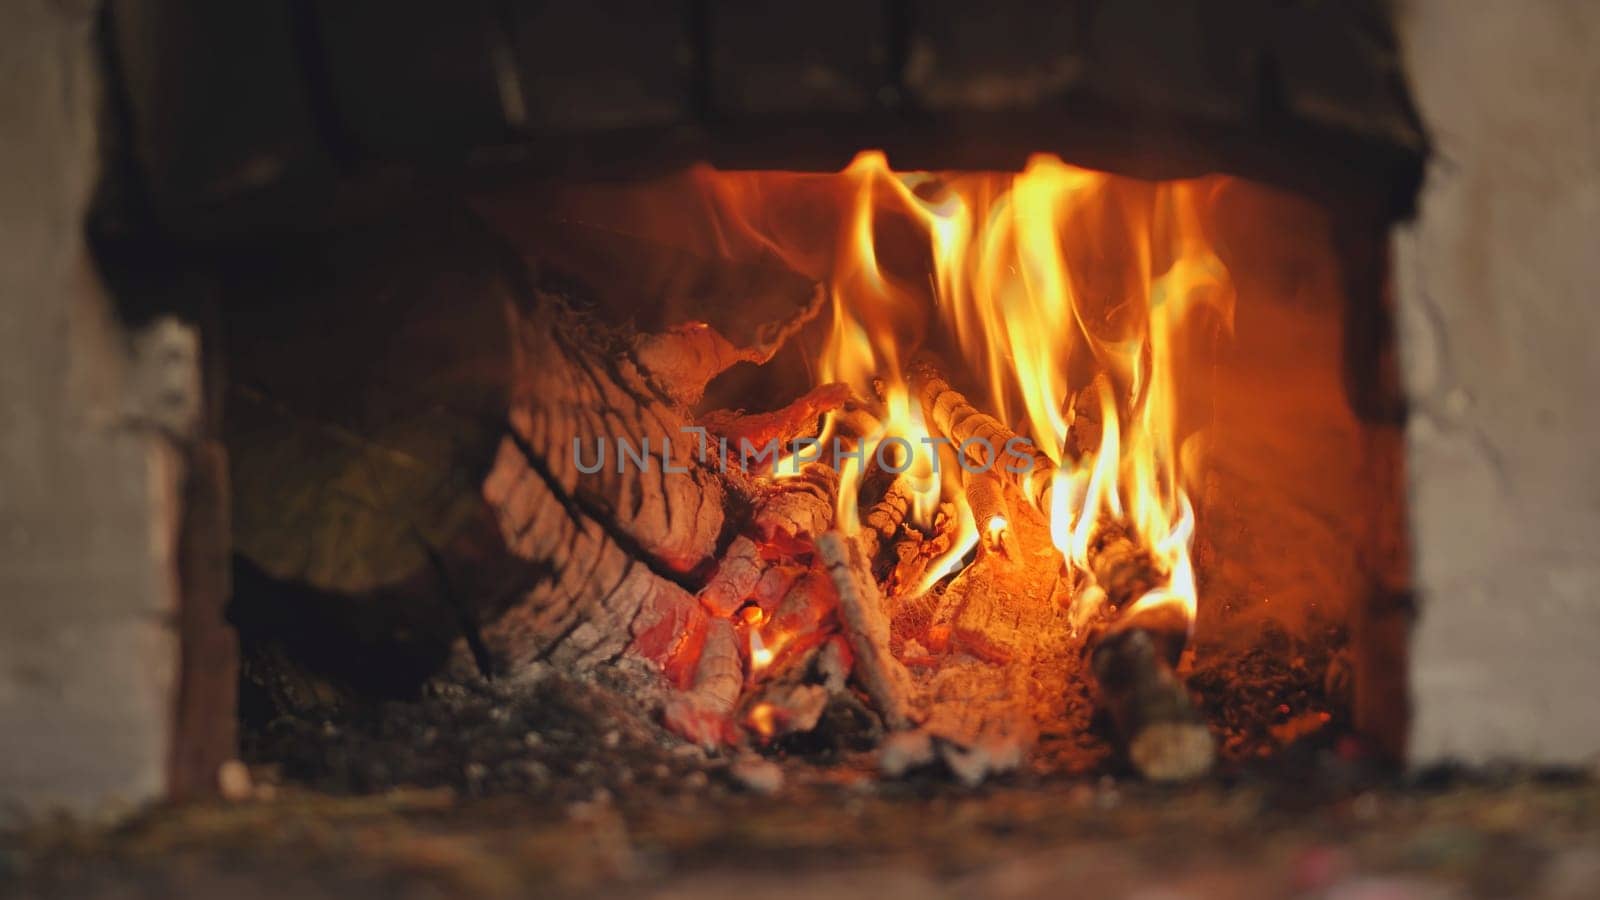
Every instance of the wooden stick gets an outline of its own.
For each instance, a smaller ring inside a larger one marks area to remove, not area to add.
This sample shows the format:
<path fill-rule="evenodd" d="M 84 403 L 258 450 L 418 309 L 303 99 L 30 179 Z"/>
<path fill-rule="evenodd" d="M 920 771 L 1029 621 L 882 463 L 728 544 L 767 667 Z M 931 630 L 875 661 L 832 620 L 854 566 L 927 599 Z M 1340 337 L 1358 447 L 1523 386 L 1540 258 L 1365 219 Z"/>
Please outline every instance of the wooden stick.
<path fill-rule="evenodd" d="M 839 607 L 847 638 L 855 655 L 855 674 L 891 730 L 902 730 L 913 725 L 911 696 L 913 689 L 909 673 L 891 653 L 889 644 L 890 628 L 877 587 L 856 542 L 837 531 L 828 531 L 816 537 L 817 551 L 839 596 Z"/>
<path fill-rule="evenodd" d="M 995 418 L 978 410 L 929 365 L 914 367 L 911 373 L 912 388 L 918 397 L 928 425 L 933 433 L 948 438 L 970 466 L 986 470 L 995 477 L 1011 481 L 1036 508 L 1046 512 L 1049 508 L 1050 474 L 1057 464 L 1030 442 L 1025 446 L 1011 445 L 1027 459 L 1027 472 L 1011 471 L 1023 465 L 1005 449 L 1018 435 Z"/>
<path fill-rule="evenodd" d="M 1215 757 L 1214 739 L 1173 668 L 1187 638 L 1187 622 L 1181 610 L 1158 608 L 1118 624 L 1092 645 L 1091 662 L 1100 704 L 1110 715 L 1119 741 L 1130 762 L 1141 775 L 1153 781 L 1175 782 L 1195 779 L 1209 770 Z"/>
<path fill-rule="evenodd" d="M 1168 575 L 1129 525 L 1118 520 L 1102 519 L 1090 540 L 1087 557 L 1089 571 L 1106 594 L 1107 602 L 1112 609 L 1120 609 L 1167 581 Z"/>
<path fill-rule="evenodd" d="M 861 532 L 859 539 L 862 545 L 862 554 L 870 563 L 876 556 L 883 542 L 893 540 L 910 512 L 913 502 L 913 497 L 903 478 L 896 476 L 882 496 L 870 509 L 863 520 L 866 526 Z"/>

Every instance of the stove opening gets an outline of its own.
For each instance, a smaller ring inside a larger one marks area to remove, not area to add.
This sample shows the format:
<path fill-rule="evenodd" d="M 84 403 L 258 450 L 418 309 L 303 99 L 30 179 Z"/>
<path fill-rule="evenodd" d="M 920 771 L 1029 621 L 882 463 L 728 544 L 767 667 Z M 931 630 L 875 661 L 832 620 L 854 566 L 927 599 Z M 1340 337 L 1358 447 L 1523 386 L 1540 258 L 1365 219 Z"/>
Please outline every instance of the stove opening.
<path fill-rule="evenodd" d="M 1306 748 L 1381 755 L 1403 732 L 1393 719 L 1362 718 L 1357 693 L 1396 694 L 1379 660 L 1394 649 L 1364 625 L 1392 590 L 1383 567 L 1402 544 L 1400 448 L 1388 423 L 1369 424 L 1351 396 L 1387 350 L 1356 331 L 1376 296 L 1356 247 L 1382 247 L 1315 200 L 1233 175 L 1151 180 L 1087 169 L 1041 154 L 1017 172 L 897 172 L 882 152 L 864 152 L 837 174 L 719 170 L 703 165 L 653 179 L 606 183 L 505 181 L 426 199 L 362 198 L 331 241 L 281 247 L 236 264 L 237 299 L 225 312 L 239 589 L 231 611 L 244 639 L 246 745 L 255 761 L 334 786 L 416 780 L 520 790 L 549 766 L 526 766 L 542 703 L 577 703 L 603 735 L 616 715 L 650 748 L 684 744 L 712 757 L 810 763 L 810 778 L 841 769 L 889 779 L 925 773 L 974 785 L 994 776 L 1134 772 L 1153 780 L 1186 780 Z"/>

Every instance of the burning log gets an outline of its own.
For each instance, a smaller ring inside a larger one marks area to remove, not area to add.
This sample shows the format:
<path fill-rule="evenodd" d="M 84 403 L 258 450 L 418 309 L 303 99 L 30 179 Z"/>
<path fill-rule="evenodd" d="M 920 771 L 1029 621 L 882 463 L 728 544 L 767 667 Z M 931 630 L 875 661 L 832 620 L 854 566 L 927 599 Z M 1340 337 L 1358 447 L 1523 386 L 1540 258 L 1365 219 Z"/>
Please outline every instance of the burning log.
<path fill-rule="evenodd" d="M 881 540 L 891 540 L 903 524 L 911 509 L 913 500 L 911 492 L 902 479 L 896 478 L 885 491 L 883 495 L 871 508 L 864 519 L 868 531 L 863 532 L 864 537 L 869 531 L 874 537 L 874 543 Z"/>
<path fill-rule="evenodd" d="M 1143 775 L 1154 780 L 1184 780 L 1209 770 L 1215 752 L 1211 736 L 1173 669 L 1187 637 L 1187 623 L 1180 612 L 1163 613 L 1147 613 L 1120 625 L 1092 644 L 1091 663 L 1103 708 L 1108 712 L 1131 762 Z M 981 528 L 1005 511 L 1001 478 L 1005 478 L 1038 510 L 1048 509 L 1050 479 L 1018 477 L 996 455 L 1015 435 L 996 420 L 980 412 L 931 369 L 923 368 L 913 376 L 930 427 L 950 439 L 979 472 L 964 477 L 968 499 Z M 1109 520 L 1100 522 L 1088 548 L 1088 567 L 1094 583 L 1082 586 L 1079 591 L 1104 592 L 1107 609 L 1121 609 L 1166 582 L 1168 575 L 1128 524 Z M 998 665 L 1004 663 L 993 617 L 985 617 L 975 626 L 952 628 L 952 638 L 960 635 L 965 650 Z M 1081 393 L 1079 441 L 1098 437 L 1098 406 L 1084 397 L 1099 398 L 1099 381 Z M 1030 447 L 1034 471 L 1055 464 Z"/>
<path fill-rule="evenodd" d="M 793 581 L 789 589 L 770 616 L 768 628 L 770 632 L 780 636 L 785 643 L 808 639 L 821 632 L 833 599 L 830 580 L 823 572 L 812 570 L 801 574 Z"/>
<path fill-rule="evenodd" d="M 819 418 L 822 414 L 839 410 L 851 398 L 848 386 L 838 383 L 819 385 L 783 409 L 762 413 L 747 413 L 729 410 L 716 410 L 699 416 L 700 423 L 711 433 L 728 440 L 730 447 L 739 447 L 745 442 L 754 447 L 764 447 L 774 440 L 786 450 L 796 438 L 816 436 Z"/>
<path fill-rule="evenodd" d="M 729 617 L 750 599 L 770 613 L 782 600 L 805 567 L 792 563 L 793 554 L 810 550 L 804 539 L 831 528 L 838 476 L 829 466 L 807 463 L 797 477 L 774 482 L 750 522 L 754 536 L 739 535 L 730 542 L 710 580 L 698 595 L 703 605 L 716 616 Z"/>
<path fill-rule="evenodd" d="M 1170 782 L 1194 779 L 1209 770 L 1215 757 L 1214 739 L 1173 668 L 1187 639 L 1187 623 L 1181 611 L 1158 607 L 1116 625 L 1093 644 L 1090 661 L 1102 708 L 1109 714 L 1119 740 L 1134 768 L 1147 779 Z"/>
<path fill-rule="evenodd" d="M 738 348 L 708 325 L 696 322 L 682 324 L 662 333 L 641 335 L 634 342 L 633 355 L 640 368 L 649 373 L 651 381 L 664 395 L 676 403 L 688 406 L 699 402 L 712 378 L 740 362 L 762 363 L 770 356 L 760 348 Z"/>
<path fill-rule="evenodd" d="M 1105 593 L 1107 604 L 1113 609 L 1121 609 L 1148 592 L 1166 583 L 1167 576 L 1149 550 L 1126 523 L 1102 519 L 1091 538 L 1088 550 L 1088 567 L 1097 584 Z"/>
<path fill-rule="evenodd" d="M 855 659 L 855 674 L 891 730 L 902 730 L 913 725 L 912 702 L 913 687 L 910 674 L 891 652 L 889 622 L 875 582 L 854 540 L 835 531 L 829 531 L 816 537 L 817 552 L 838 594 L 840 615 Z"/>
<path fill-rule="evenodd" d="M 991 550 L 1012 555 L 1017 552 L 1008 527 L 1013 518 L 1006 500 L 1004 484 L 991 472 L 968 472 L 963 475 L 964 493 L 984 545 Z"/>
<path fill-rule="evenodd" d="M 769 615 L 779 606 L 798 580 L 807 571 L 805 566 L 789 562 L 774 562 L 768 566 L 756 584 L 750 598 L 761 610 Z"/>
<path fill-rule="evenodd" d="M 1102 440 L 1104 427 L 1104 404 L 1103 397 L 1111 391 L 1111 381 L 1104 371 L 1096 374 L 1091 381 L 1076 393 L 1072 404 L 1065 450 L 1070 457 L 1078 459 L 1098 449 Z"/>
<path fill-rule="evenodd" d="M 693 648 L 684 637 L 697 632 L 704 615 L 692 595 L 663 568 L 651 565 L 624 532 L 612 528 L 540 474 L 539 457 L 526 443 L 507 436 L 483 485 L 483 499 L 495 512 L 501 535 L 512 556 L 529 562 L 548 561 L 551 575 L 506 600 L 507 606 L 479 624 L 477 631 L 484 652 L 498 671 L 514 672 L 543 659 L 575 670 L 588 667 L 631 648 L 677 675 L 693 665 Z"/>
<path fill-rule="evenodd" d="M 581 328 L 550 328 L 550 319 L 576 319 L 558 300 L 541 295 L 545 316 L 517 322 L 520 348 L 507 443 L 483 489 L 483 497 L 497 513 L 503 536 L 518 558 L 553 565 L 557 577 L 545 580 L 480 629 L 489 653 L 509 669 L 536 657 L 581 666 L 613 658 L 625 650 L 662 664 L 670 677 L 681 682 L 697 666 L 692 636 L 705 626 L 698 619 L 730 616 L 764 584 L 771 597 L 781 597 L 795 567 L 763 581 L 771 567 L 782 562 L 781 549 L 830 526 L 835 488 L 833 473 L 808 467 L 799 478 L 783 480 L 761 498 L 750 535 L 736 538 L 719 558 L 716 549 L 727 495 L 741 496 L 745 487 L 705 460 L 689 432 L 687 412 L 671 403 L 650 401 L 650 386 L 680 401 L 698 390 L 704 376 L 730 359 L 713 329 L 703 326 L 681 327 L 660 340 L 636 340 L 633 357 L 606 358 L 578 339 Z M 609 444 L 618 457 L 610 464 L 586 470 L 573 439 L 593 435 L 600 452 Z M 641 465 L 624 465 L 621 456 L 625 440 L 656 452 Z M 693 609 L 684 608 L 697 576 L 716 564 Z M 765 343 L 734 355 L 768 358 L 775 347 Z M 685 368 L 673 366 L 674 352 L 690 356 Z"/>
<path fill-rule="evenodd" d="M 742 690 L 744 679 L 736 632 L 731 620 L 713 619 L 709 624 L 705 642 L 697 664 L 691 689 L 677 694 L 668 700 L 663 711 L 663 720 L 669 729 L 688 740 L 707 749 L 715 749 L 727 740 L 732 715 Z"/>
<path fill-rule="evenodd" d="M 1002 484 L 992 473 L 984 472 L 963 473 L 964 493 L 978 528 L 985 531 L 997 518 L 1002 524 L 1010 519 Z"/>
<path fill-rule="evenodd" d="M 740 704 L 739 721 L 765 741 L 791 734 L 809 732 L 818 724 L 828 703 L 831 691 L 823 681 L 826 677 L 817 670 L 826 643 L 811 639 L 780 655 L 769 670 L 763 674 L 757 690 L 748 692 Z"/>
<path fill-rule="evenodd" d="M 834 414 L 832 421 L 835 436 L 843 440 L 859 442 L 876 433 L 882 428 L 882 421 L 870 411 L 852 399 Z"/>
<path fill-rule="evenodd" d="M 753 526 L 762 541 L 793 544 L 797 540 L 821 534 L 832 526 L 840 474 L 832 467 L 819 463 L 807 463 L 802 467 L 798 477 L 779 479 L 754 516 Z"/>
<path fill-rule="evenodd" d="M 911 491 L 902 478 L 895 476 L 882 495 L 870 508 L 863 518 L 863 527 L 857 538 L 863 555 L 877 575 L 885 570 L 879 566 L 888 565 L 879 562 L 879 554 L 886 543 L 898 547 L 894 542 L 911 511 L 913 500 Z"/>
<path fill-rule="evenodd" d="M 239 564 L 285 590 L 264 591 L 241 612 L 261 621 L 259 645 L 286 633 L 310 647 L 360 635 L 367 669 L 419 679 L 438 673 L 499 675 L 544 662 L 573 670 L 602 665 L 625 653 L 657 662 L 678 685 L 693 681 L 709 617 L 696 595 L 720 560 L 728 511 L 743 515 L 744 483 L 700 459 L 688 409 L 713 375 L 735 362 L 766 360 L 821 307 L 813 281 L 766 266 L 746 272 L 721 261 L 662 253 L 661 277 L 639 284 L 640 254 L 632 241 L 579 266 L 543 266 L 544 243 L 502 233 L 462 210 L 443 208 L 329 245 L 328 256 L 250 287 L 265 294 L 230 311 L 230 330 L 276 337 L 231 347 L 228 434 L 236 501 L 234 523 Z M 825 486 L 780 517 L 798 530 L 827 528 L 813 513 L 833 502 Z M 762 559 L 753 588 L 781 598 L 796 568 L 765 578 Z M 640 332 L 613 328 L 631 309 L 655 316 Z M 297 613 L 285 616 L 280 599 L 293 589 Z M 728 595 L 746 593 L 747 567 Z M 835 402 L 824 390 L 811 395 L 812 405 Z M 793 499 L 768 501 L 776 517 Z M 624 443 L 641 458 L 624 465 Z"/>
<path fill-rule="evenodd" d="M 1121 746 L 1132 764 L 1144 777 L 1158 781 L 1182 781 L 1197 777 L 1210 769 L 1215 753 L 1213 738 L 1174 668 L 1188 640 L 1188 616 L 1173 604 L 1167 604 L 1127 614 L 1089 644 L 1091 670 L 1098 689 L 1099 705 L 1109 714 Z M 1168 580 L 1151 553 L 1125 523 L 1104 520 L 1090 541 L 1088 563 L 1095 583 L 1085 590 L 1103 591 L 1106 611 L 1120 610 Z"/>
<path fill-rule="evenodd" d="M 740 535 L 730 543 L 710 580 L 699 594 L 700 602 L 714 615 L 724 618 L 731 617 L 755 590 L 767 569 L 759 547 L 751 538 Z"/>
<path fill-rule="evenodd" d="M 1048 510 L 1051 480 L 1047 475 L 1057 464 L 1030 442 L 1024 440 L 994 417 L 980 411 L 930 366 L 923 365 L 914 369 L 911 375 L 911 384 L 920 402 L 928 425 L 934 434 L 947 438 L 970 466 L 1011 481 L 1035 507 L 1041 510 Z"/>
<path fill-rule="evenodd" d="M 665 402 L 650 402 L 644 374 L 624 358 L 607 358 L 581 340 L 582 322 L 558 297 L 539 294 L 539 314 L 516 319 L 516 358 L 508 425 L 480 497 L 494 513 L 507 549 L 530 566 L 549 566 L 552 574 L 503 607 L 480 612 L 481 643 L 497 665 L 509 672 L 541 658 L 578 669 L 613 658 L 626 650 L 658 662 L 676 676 L 695 663 L 684 642 L 703 614 L 690 593 L 690 574 L 714 560 L 727 488 L 717 472 L 697 459 L 692 441 L 684 440 L 685 415 Z M 593 436 L 596 455 L 609 448 L 617 455 L 610 465 L 584 468 L 581 436 Z M 624 442 L 655 452 L 634 464 L 622 464 Z"/>

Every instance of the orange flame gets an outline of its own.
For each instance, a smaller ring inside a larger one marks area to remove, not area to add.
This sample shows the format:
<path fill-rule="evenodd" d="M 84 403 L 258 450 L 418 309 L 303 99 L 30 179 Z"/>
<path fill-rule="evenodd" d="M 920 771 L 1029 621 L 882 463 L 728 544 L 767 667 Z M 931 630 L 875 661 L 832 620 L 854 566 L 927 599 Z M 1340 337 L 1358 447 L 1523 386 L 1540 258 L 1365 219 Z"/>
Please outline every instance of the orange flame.
<path fill-rule="evenodd" d="M 765 645 L 760 635 L 759 629 L 755 627 L 750 627 L 749 634 L 750 653 L 752 672 L 758 674 L 765 670 L 772 662 L 774 658 L 774 651 Z"/>
<path fill-rule="evenodd" d="M 1179 466 L 1178 375 L 1184 322 L 1197 305 L 1208 304 L 1231 325 L 1232 285 L 1202 230 L 1202 215 L 1220 179 L 1148 183 L 1078 168 L 1046 155 L 1032 158 L 1021 173 L 894 173 L 881 151 L 863 152 L 837 176 L 696 171 L 715 208 L 724 213 L 719 239 L 754 243 L 799 269 L 827 277 L 834 318 L 819 366 L 821 380 L 849 383 L 858 397 L 876 404 L 880 426 L 861 440 L 861 455 L 843 457 L 838 525 L 859 529 L 858 493 L 866 462 L 886 449 L 913 451 L 905 477 L 915 496 L 914 519 L 925 525 L 942 501 L 956 504 L 959 528 L 951 550 L 931 566 L 923 588 L 949 573 L 981 538 L 953 472 L 939 470 L 930 435 L 904 375 L 911 356 L 936 328 L 943 330 L 989 395 L 977 403 L 1040 449 L 1058 468 L 1027 477 L 1050 479 L 1044 506 L 1053 542 L 1066 561 L 1084 568 L 1094 528 L 1108 516 L 1130 524 L 1170 574 L 1166 584 L 1136 600 L 1135 607 L 1178 602 L 1192 621 L 1197 599 L 1189 551 L 1195 520 Z M 1098 372 L 1102 429 L 1100 446 L 1074 459 L 1067 444 L 1074 395 Z M 836 235 L 832 250 L 817 248 L 818 233 Z"/>

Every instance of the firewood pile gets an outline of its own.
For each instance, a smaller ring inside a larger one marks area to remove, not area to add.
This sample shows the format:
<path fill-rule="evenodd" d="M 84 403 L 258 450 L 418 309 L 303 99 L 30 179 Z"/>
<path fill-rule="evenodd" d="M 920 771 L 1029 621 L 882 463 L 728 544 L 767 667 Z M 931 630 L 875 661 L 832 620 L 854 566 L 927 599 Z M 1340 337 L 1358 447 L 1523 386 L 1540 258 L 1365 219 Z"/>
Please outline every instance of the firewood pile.
<path fill-rule="evenodd" d="M 237 554 L 257 583 L 236 609 L 262 690 L 282 707 L 334 701 L 289 683 L 290 657 L 313 681 L 360 686 L 399 669 L 426 678 L 515 680 L 526 671 L 585 672 L 642 660 L 659 674 L 663 692 L 643 695 L 660 724 L 686 741 L 716 754 L 803 746 L 840 721 L 854 722 L 881 772 L 941 771 L 968 785 L 1024 766 L 1042 737 L 1085 732 L 1098 712 L 1137 771 L 1153 779 L 1188 779 L 1210 768 L 1212 738 L 1175 671 L 1187 640 L 1187 622 L 1124 613 L 1166 576 L 1133 531 L 1111 518 L 1098 524 L 1086 570 L 1066 564 L 1050 542 L 1049 480 L 991 467 L 958 473 L 969 514 L 947 501 L 915 518 L 915 487 L 868 454 L 856 486 L 841 486 L 839 456 L 867 447 L 877 398 L 855 396 L 843 385 L 794 382 L 796 390 L 775 398 L 745 397 L 763 409 L 710 408 L 705 398 L 717 377 L 734 368 L 766 365 L 819 316 L 823 296 L 809 281 L 784 271 L 716 277 L 719 264 L 644 244 L 628 245 L 646 268 L 689 268 L 706 274 L 664 282 L 700 292 L 663 305 L 696 313 L 648 323 L 625 311 L 651 308 L 648 302 L 590 295 L 510 236 L 470 217 L 441 251 L 438 224 L 409 237 L 465 262 L 442 274 L 410 272 L 393 254 L 395 234 L 339 249 L 330 267 L 364 274 L 335 284 L 268 284 L 263 290 L 297 294 L 323 327 L 283 329 L 304 344 L 284 346 L 247 339 L 231 374 L 229 441 L 239 490 Z M 931 360 L 911 380 L 925 422 L 954 452 L 980 454 L 1014 436 L 952 386 Z M 249 304 L 238 334 L 260 335 L 261 321 L 294 317 L 295 307 Z M 1072 432 L 1081 452 L 1092 450 L 1099 436 L 1094 402 L 1083 402 Z M 788 449 L 819 440 L 810 458 Z"/>

